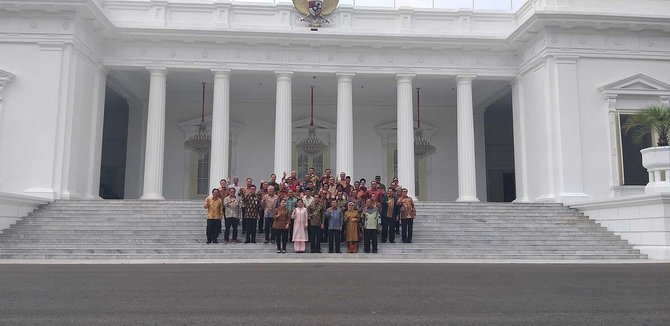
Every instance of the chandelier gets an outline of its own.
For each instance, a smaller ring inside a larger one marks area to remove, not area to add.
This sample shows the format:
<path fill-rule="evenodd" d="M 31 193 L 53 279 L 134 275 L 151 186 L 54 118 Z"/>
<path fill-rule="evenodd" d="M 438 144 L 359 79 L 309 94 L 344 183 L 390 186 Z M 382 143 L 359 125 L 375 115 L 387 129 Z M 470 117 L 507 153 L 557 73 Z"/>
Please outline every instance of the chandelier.
<path fill-rule="evenodd" d="M 417 128 L 415 129 L 414 148 L 415 156 L 420 159 L 428 156 L 434 154 L 436 150 L 435 146 L 431 144 L 429 140 L 423 136 L 423 134 L 420 123 L 420 88 L 417 88 Z"/>
<path fill-rule="evenodd" d="M 316 128 L 313 121 L 313 117 L 314 93 L 314 86 L 310 86 L 311 90 L 311 99 L 310 110 L 311 118 L 307 137 L 298 142 L 296 147 L 299 151 L 309 155 L 314 155 L 319 154 L 323 152 L 327 146 L 323 141 L 317 137 L 316 132 Z"/>
<path fill-rule="evenodd" d="M 202 98 L 201 119 L 201 123 L 197 125 L 198 127 L 198 133 L 195 135 L 187 139 L 185 143 L 185 147 L 190 150 L 198 154 L 202 158 L 210 151 L 211 143 L 211 137 L 208 131 L 204 119 L 205 113 L 205 83 L 202 83 Z"/>

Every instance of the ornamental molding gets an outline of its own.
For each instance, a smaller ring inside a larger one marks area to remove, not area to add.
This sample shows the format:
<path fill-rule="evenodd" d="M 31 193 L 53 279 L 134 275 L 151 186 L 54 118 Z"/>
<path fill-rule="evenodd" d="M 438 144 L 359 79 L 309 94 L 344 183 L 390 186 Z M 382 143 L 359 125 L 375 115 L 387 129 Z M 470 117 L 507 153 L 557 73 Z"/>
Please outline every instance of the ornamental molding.
<path fill-rule="evenodd" d="M 519 69 L 522 74 L 530 70 L 535 70 L 547 56 L 553 56 L 565 58 L 575 57 L 588 58 L 633 59 L 656 60 L 666 60 L 670 55 L 670 34 L 659 32 L 636 32 L 617 30 L 598 30 L 594 28 L 577 28 L 570 30 L 549 27 L 538 32 L 521 47 L 518 52 L 518 57 L 520 64 Z"/>
<path fill-rule="evenodd" d="M 644 74 L 638 74 L 603 86 L 598 89 L 604 95 L 606 99 L 612 99 L 616 100 L 617 96 L 624 95 L 651 96 L 665 97 L 670 95 L 670 85 L 648 76 Z"/>
<path fill-rule="evenodd" d="M 107 44 L 102 64 L 111 68 L 140 68 L 152 65 L 161 65 L 171 68 L 185 68 L 210 69 L 225 62 L 227 68 L 234 70 L 274 71 L 278 69 L 284 69 L 298 72 L 357 73 L 363 72 L 393 74 L 404 72 L 438 75 L 454 75 L 466 71 L 482 76 L 487 76 L 508 78 L 517 75 L 517 61 L 514 54 L 496 52 L 489 49 L 476 51 L 449 49 L 437 51 L 431 49 L 413 50 L 383 50 L 367 47 L 350 47 L 324 46 L 318 47 L 300 46 L 286 47 L 282 46 L 234 44 L 219 45 L 201 42 L 187 44 L 183 42 L 153 43 L 136 41 L 130 42 L 120 42 L 114 41 Z"/>
<path fill-rule="evenodd" d="M 13 74 L 7 71 L 0 69 L 0 95 L 2 94 L 2 90 L 14 80 L 16 76 Z M 0 99 L 1 101 L 1 96 Z"/>

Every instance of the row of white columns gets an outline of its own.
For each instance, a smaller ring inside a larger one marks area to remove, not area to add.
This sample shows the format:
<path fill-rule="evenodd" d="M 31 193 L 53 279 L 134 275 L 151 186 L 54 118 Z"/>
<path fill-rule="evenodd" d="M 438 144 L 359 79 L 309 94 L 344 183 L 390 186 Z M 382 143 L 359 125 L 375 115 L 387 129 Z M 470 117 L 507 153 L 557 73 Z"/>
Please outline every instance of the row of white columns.
<path fill-rule="evenodd" d="M 150 67 L 150 84 L 146 141 L 143 191 L 141 199 L 150 200 L 159 200 L 164 199 L 162 194 L 165 128 L 165 106 L 167 69 L 163 67 Z M 472 81 L 475 76 L 457 76 L 458 92 L 457 117 L 458 143 L 458 174 L 459 196 L 457 200 L 463 202 L 479 202 L 476 193 L 475 149 L 472 90 Z M 226 69 L 213 69 L 214 79 L 214 95 L 212 117 L 212 142 L 210 156 L 210 188 L 218 187 L 218 179 L 226 178 L 229 164 L 230 100 L 230 79 L 231 71 Z M 397 130 L 398 152 L 398 177 L 402 185 L 407 188 L 410 196 L 414 197 L 415 191 L 414 125 L 413 112 L 413 85 L 414 74 L 397 74 Z M 293 71 L 276 71 L 276 107 L 274 173 L 280 175 L 291 170 L 292 136 L 292 100 L 291 87 Z M 351 73 L 336 73 L 338 86 L 337 101 L 337 145 L 336 170 L 353 176 L 353 112 L 352 85 L 355 74 Z"/>

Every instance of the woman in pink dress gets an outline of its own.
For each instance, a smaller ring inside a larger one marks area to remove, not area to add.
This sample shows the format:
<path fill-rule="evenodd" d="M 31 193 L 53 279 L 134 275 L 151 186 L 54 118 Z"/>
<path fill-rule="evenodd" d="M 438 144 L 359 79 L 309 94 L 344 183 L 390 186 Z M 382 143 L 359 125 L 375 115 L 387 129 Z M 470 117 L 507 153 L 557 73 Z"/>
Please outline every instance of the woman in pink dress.
<path fill-rule="evenodd" d="M 297 207 L 293 210 L 292 215 L 292 219 L 294 220 L 293 237 L 294 249 L 296 253 L 305 253 L 305 243 L 307 240 L 308 218 L 308 213 L 306 208 L 302 199 L 297 199 Z"/>

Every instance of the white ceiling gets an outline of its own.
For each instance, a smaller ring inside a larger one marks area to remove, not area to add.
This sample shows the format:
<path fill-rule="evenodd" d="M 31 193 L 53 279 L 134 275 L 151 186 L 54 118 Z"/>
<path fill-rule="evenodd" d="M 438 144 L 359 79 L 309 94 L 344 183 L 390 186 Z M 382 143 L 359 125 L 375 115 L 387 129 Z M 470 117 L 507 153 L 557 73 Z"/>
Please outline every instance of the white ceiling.
<path fill-rule="evenodd" d="M 232 72 L 230 91 L 232 103 L 249 102 L 275 102 L 275 77 L 273 72 L 239 71 Z M 210 103 L 212 96 L 213 73 L 205 70 L 170 70 L 167 79 L 167 101 L 190 101 L 199 102 L 201 97 L 201 82 L 207 82 L 206 97 Z M 353 83 L 353 105 L 396 105 L 396 82 L 393 75 L 371 75 L 355 75 Z M 337 100 L 337 80 L 334 74 L 312 74 L 296 73 L 293 77 L 292 87 L 293 104 L 308 104 L 310 99 L 310 86 L 315 86 L 315 103 L 322 105 L 330 104 L 335 105 Z M 421 106 L 456 107 L 456 83 L 454 77 L 417 76 L 412 86 L 421 88 Z M 114 70 L 110 75 L 110 79 L 138 98 L 146 99 L 148 95 L 149 75 L 147 71 L 139 70 Z M 484 104 L 499 96 L 510 87 L 508 81 L 475 79 L 473 83 L 473 95 L 475 106 Z"/>

